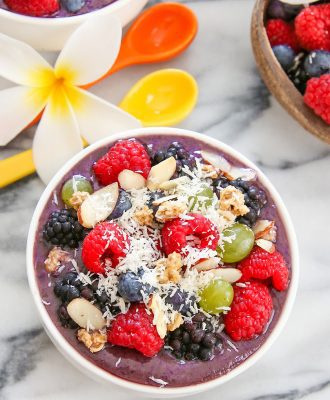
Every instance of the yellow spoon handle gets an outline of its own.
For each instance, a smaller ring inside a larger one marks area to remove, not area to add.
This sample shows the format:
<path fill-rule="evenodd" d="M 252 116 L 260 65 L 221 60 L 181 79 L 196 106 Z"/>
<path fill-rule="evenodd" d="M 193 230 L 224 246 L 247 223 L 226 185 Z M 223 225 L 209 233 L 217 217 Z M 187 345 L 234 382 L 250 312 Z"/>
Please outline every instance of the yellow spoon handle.
<path fill-rule="evenodd" d="M 0 160 L 0 189 L 31 174 L 35 172 L 35 167 L 33 161 L 32 151 L 33 150 L 29 149 L 8 158 Z"/>

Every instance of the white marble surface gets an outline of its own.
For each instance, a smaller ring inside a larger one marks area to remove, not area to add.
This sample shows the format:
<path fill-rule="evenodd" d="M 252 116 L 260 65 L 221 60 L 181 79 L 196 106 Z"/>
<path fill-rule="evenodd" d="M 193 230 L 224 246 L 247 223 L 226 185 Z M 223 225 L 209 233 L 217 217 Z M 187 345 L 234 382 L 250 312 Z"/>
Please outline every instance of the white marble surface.
<path fill-rule="evenodd" d="M 199 131 L 222 140 L 238 149 L 258 164 L 274 183 L 283 197 L 292 216 L 298 236 L 301 255 L 301 280 L 297 299 L 291 318 L 280 338 L 264 358 L 248 371 L 229 383 L 208 393 L 209 400 L 278 400 L 287 399 L 330 400 L 330 257 L 329 253 L 330 223 L 329 203 L 330 199 L 330 147 L 309 135 L 293 121 L 268 93 L 258 75 L 251 51 L 249 39 L 249 20 L 254 0 L 192 0 L 185 2 L 195 10 L 199 18 L 200 29 L 197 39 L 187 52 L 175 60 L 158 66 L 185 68 L 196 77 L 200 87 L 200 95 L 198 106 L 189 119 L 181 123 L 182 127 Z M 54 347 L 42 328 L 29 291 L 25 269 L 25 243 L 29 222 L 44 185 L 34 176 L 0 192 L 0 292 L 1 296 L 0 351 L 0 400 L 31 400 L 114 399 L 127 400 L 136 397 L 115 389 L 110 390 L 82 375 L 64 359 Z M 96 94 L 117 103 L 130 86 L 140 77 L 155 70 L 157 66 L 139 66 L 118 73 L 92 89 Z M 22 134 L 5 149 L 0 151 L 1 158 L 30 144 L 33 130 Z M 200 395 L 191 397 L 192 400 L 203 399 Z M 1 80 L 1 88 L 9 84 Z"/>

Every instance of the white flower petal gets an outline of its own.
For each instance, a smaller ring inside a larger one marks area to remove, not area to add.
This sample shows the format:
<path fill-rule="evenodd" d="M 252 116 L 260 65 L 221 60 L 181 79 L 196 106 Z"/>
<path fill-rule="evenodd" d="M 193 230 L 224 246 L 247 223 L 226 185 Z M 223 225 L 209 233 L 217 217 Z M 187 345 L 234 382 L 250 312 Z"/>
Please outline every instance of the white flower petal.
<path fill-rule="evenodd" d="M 70 101 L 73 106 L 75 115 L 79 124 L 81 136 L 83 136 L 90 144 L 100 139 L 107 137 L 112 134 L 131 129 L 140 128 L 142 123 L 130 114 L 84 90 L 76 88 L 72 88 L 68 95 Z M 79 101 L 76 101 L 77 97 L 79 97 Z"/>
<path fill-rule="evenodd" d="M 31 88 L 23 86 L 18 86 L 16 87 L 10 88 L 0 91 L 0 146 L 4 146 L 23 130 L 41 111 L 45 106 L 47 98 L 47 92 L 38 88 Z"/>
<path fill-rule="evenodd" d="M 81 86 L 93 82 L 105 74 L 111 67 L 115 61 L 118 55 L 121 43 L 122 28 L 119 19 L 114 16 L 101 16 L 89 17 L 87 21 L 80 26 L 70 37 L 65 45 L 58 58 L 55 67 L 56 76 L 66 78 L 71 84 Z"/>
<path fill-rule="evenodd" d="M 50 99 L 43 114 L 42 118 L 36 132 L 33 144 L 33 157 L 37 172 L 44 183 L 48 183 L 60 167 L 68 160 L 83 148 L 81 139 L 79 133 L 79 128 L 72 110 L 72 108 L 63 91 L 59 89 L 62 93 L 53 94 Z"/>
<path fill-rule="evenodd" d="M 34 87 L 39 87 L 46 86 L 53 75 L 53 71 L 51 67 L 44 58 L 31 47 L 23 42 L 14 39 L 0 33 L 0 76 L 1 76 L 17 84 Z"/>

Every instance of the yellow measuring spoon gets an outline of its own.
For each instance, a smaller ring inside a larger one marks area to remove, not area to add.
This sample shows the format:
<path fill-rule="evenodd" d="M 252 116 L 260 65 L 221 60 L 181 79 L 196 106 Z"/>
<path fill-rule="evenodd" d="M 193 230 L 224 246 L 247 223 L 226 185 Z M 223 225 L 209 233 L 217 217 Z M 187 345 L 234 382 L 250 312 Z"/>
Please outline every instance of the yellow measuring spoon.
<path fill-rule="evenodd" d="M 146 76 L 139 81 L 131 88 L 122 101 L 119 106 L 123 109 L 139 119 L 144 126 L 171 126 L 177 124 L 187 117 L 193 109 L 197 101 L 198 93 L 198 87 L 196 81 L 191 75 L 184 71 L 176 69 L 163 69 L 150 74 Z M 32 150 L 30 149 L 0 161 L 0 189 L 35 172 L 35 167 L 33 161 Z"/>

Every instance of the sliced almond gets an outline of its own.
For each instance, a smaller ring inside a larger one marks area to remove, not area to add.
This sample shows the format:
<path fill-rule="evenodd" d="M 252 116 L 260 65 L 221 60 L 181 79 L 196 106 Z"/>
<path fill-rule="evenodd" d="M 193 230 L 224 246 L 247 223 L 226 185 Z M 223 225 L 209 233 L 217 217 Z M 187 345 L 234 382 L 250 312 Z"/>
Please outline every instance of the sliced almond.
<path fill-rule="evenodd" d="M 252 169 L 248 168 L 246 168 L 232 167 L 231 170 L 225 175 L 231 180 L 235 180 L 239 178 L 240 178 L 245 181 L 250 181 L 255 179 L 256 177 L 256 171 Z"/>
<path fill-rule="evenodd" d="M 201 155 L 204 160 L 208 163 L 212 165 L 223 172 L 230 172 L 231 168 L 232 168 L 230 163 L 223 157 L 217 154 L 206 151 L 201 151 Z"/>
<path fill-rule="evenodd" d="M 116 205 L 118 199 L 119 193 L 118 183 L 113 183 L 95 192 L 86 198 L 81 205 L 78 211 L 78 217 L 79 221 L 84 227 L 88 228 L 92 228 L 98 223 L 105 220 L 112 212 Z"/>
<path fill-rule="evenodd" d="M 146 179 L 141 175 L 133 171 L 126 169 L 125 168 L 118 176 L 118 181 L 121 188 L 125 190 L 131 190 L 136 189 L 136 190 L 144 188 L 146 185 Z"/>
<path fill-rule="evenodd" d="M 241 271 L 235 268 L 218 268 L 210 271 L 215 277 L 220 278 L 230 283 L 233 283 L 239 281 L 242 275 Z"/>
<path fill-rule="evenodd" d="M 275 249 L 275 245 L 270 241 L 263 239 L 259 239 L 255 241 L 255 244 L 266 251 L 270 253 L 274 253 Z"/>
<path fill-rule="evenodd" d="M 274 221 L 266 220 L 258 220 L 253 228 L 253 231 L 255 235 L 255 239 L 264 238 L 265 235 L 274 227 L 275 223 Z"/>
<path fill-rule="evenodd" d="M 147 181 L 147 186 L 149 190 L 153 191 L 159 188 L 159 185 L 169 180 L 174 174 L 176 170 L 176 161 L 174 157 L 170 157 L 156 165 L 151 168 Z"/>
<path fill-rule="evenodd" d="M 202 261 L 196 264 L 195 267 L 196 268 L 198 272 L 211 270 L 217 267 L 219 263 L 219 259 L 214 257 Z"/>
<path fill-rule="evenodd" d="M 100 330 L 106 326 L 106 322 L 102 315 L 102 313 L 97 307 L 92 304 L 87 300 L 83 298 L 76 298 L 69 303 L 67 307 L 67 311 L 69 315 L 73 320 L 75 322 L 82 328 L 96 330 Z"/>
<path fill-rule="evenodd" d="M 153 319 L 153 323 L 156 327 L 158 333 L 161 338 L 165 337 L 167 333 L 167 325 L 165 321 L 165 316 L 164 312 L 162 308 L 162 301 L 159 295 L 158 294 L 154 294 L 150 302 L 149 307 L 152 312 L 153 312 L 154 317 Z"/>
<path fill-rule="evenodd" d="M 178 185 L 183 184 L 184 184 L 190 181 L 191 180 L 187 177 L 185 176 L 174 179 L 166 181 L 160 184 L 159 187 L 160 190 L 168 191 L 169 190 L 175 189 Z"/>

